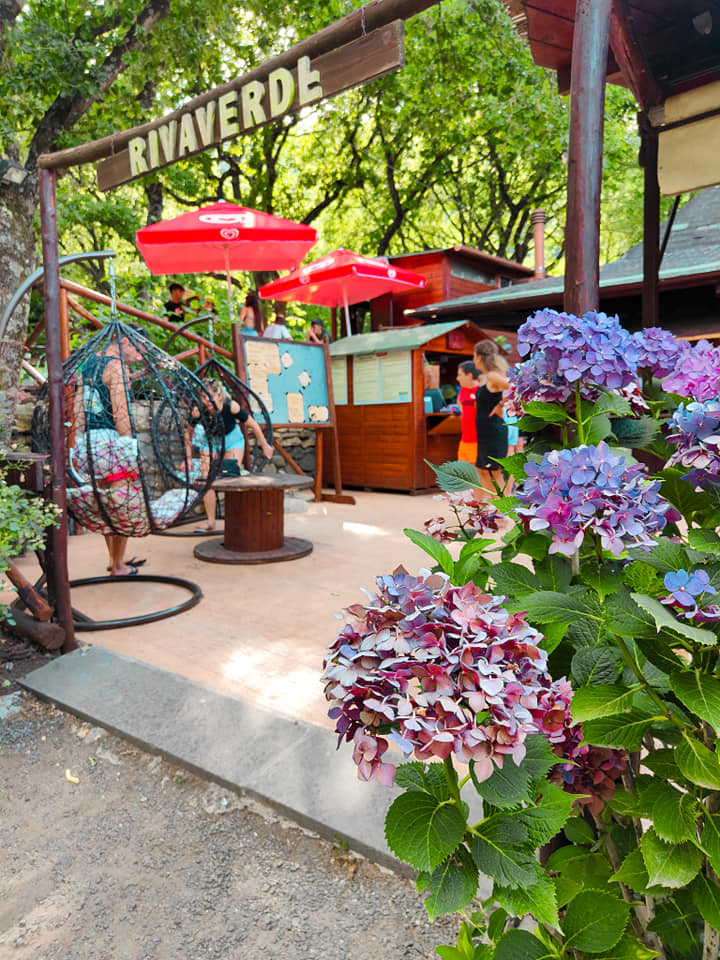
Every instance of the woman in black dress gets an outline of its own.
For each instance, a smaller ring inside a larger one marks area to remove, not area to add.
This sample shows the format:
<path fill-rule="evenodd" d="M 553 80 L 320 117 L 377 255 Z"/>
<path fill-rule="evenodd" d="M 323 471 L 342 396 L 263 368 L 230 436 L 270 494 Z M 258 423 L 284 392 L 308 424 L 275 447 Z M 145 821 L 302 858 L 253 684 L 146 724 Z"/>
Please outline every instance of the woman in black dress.
<path fill-rule="evenodd" d="M 507 456 L 508 434 L 502 411 L 503 393 L 509 386 L 507 375 L 508 366 L 497 345 L 493 341 L 485 339 L 476 343 L 474 349 L 475 366 L 485 375 L 485 384 L 476 390 L 476 417 L 478 448 L 476 464 L 480 473 L 482 486 L 492 497 L 497 486 L 502 488 L 503 484 L 502 469 L 494 460 Z"/>

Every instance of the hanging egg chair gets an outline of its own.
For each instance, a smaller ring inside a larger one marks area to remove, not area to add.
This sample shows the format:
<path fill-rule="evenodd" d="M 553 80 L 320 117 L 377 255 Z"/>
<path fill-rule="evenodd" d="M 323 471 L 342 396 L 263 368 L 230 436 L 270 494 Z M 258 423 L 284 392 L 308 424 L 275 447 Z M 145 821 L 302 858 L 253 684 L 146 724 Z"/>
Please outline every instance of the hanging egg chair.
<path fill-rule="evenodd" d="M 114 309 L 111 321 L 71 355 L 64 364 L 67 498 L 69 511 L 76 521 L 89 530 L 128 537 L 139 537 L 158 532 L 179 521 L 192 510 L 220 472 L 224 453 L 224 432 L 212 396 L 199 378 L 154 344 L 140 329 L 120 321 Z M 47 392 L 40 395 L 33 419 L 33 445 L 38 452 L 50 451 Z M 207 450 L 207 470 L 201 470 L 199 460 L 193 456 L 193 439 L 202 436 Z"/>
<path fill-rule="evenodd" d="M 233 400 L 258 423 L 269 445 L 273 445 L 273 427 L 269 413 L 261 398 L 231 370 L 220 362 L 213 353 L 209 359 L 199 366 L 195 372 L 196 376 L 206 385 L 220 384 L 225 394 Z M 250 473 L 260 473 L 268 461 L 253 435 L 249 431 L 245 431 L 245 450 L 244 463 Z"/>

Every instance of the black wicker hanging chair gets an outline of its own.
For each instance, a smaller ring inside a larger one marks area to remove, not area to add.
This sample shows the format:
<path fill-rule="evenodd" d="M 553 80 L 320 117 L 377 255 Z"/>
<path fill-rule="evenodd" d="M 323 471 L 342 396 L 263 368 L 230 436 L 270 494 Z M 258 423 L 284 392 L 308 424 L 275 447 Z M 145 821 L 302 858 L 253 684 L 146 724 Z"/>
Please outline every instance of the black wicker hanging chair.
<path fill-rule="evenodd" d="M 262 429 L 268 444 L 273 445 L 273 427 L 269 413 L 260 396 L 256 393 L 230 369 L 222 364 L 213 353 L 210 358 L 198 367 L 194 374 L 205 384 L 220 383 L 224 392 L 254 419 Z M 252 434 L 247 430 L 245 440 L 245 454 L 244 463 L 250 473 L 260 473 L 268 461 Z"/>
<path fill-rule="evenodd" d="M 64 365 L 68 511 L 83 527 L 106 534 L 137 537 L 159 532 L 181 520 L 193 509 L 221 470 L 224 453 L 224 432 L 212 398 L 203 382 L 136 328 L 114 318 L 68 358 Z M 40 396 L 33 419 L 34 448 L 40 452 L 50 451 L 47 393 Z M 207 471 L 201 471 L 199 459 L 194 455 L 199 436 L 209 454 Z"/>

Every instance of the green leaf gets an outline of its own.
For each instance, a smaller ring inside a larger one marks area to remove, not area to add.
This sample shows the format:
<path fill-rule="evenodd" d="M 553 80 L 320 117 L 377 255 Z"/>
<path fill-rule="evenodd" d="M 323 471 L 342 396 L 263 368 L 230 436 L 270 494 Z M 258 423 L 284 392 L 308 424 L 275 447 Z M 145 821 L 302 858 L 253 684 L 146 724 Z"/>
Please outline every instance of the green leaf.
<path fill-rule="evenodd" d="M 717 646 L 717 638 L 710 630 L 693 627 L 686 623 L 678 620 L 674 617 L 668 608 L 655 599 L 642 594 L 633 593 L 632 597 L 638 605 L 650 613 L 658 628 L 662 627 L 679 636 L 705 646 Z"/>
<path fill-rule="evenodd" d="M 568 841 L 574 844 L 581 844 L 592 845 L 595 841 L 595 836 L 593 831 L 589 824 L 581 817 L 576 816 L 569 819 L 565 825 L 563 831 Z"/>
<path fill-rule="evenodd" d="M 520 431 L 525 433 L 536 432 L 543 430 L 547 427 L 547 422 L 541 418 L 527 414 L 526 414 L 520 418 L 517 425 Z"/>
<path fill-rule="evenodd" d="M 527 888 L 505 888 L 495 883 L 493 890 L 493 895 L 498 904 L 514 916 L 522 917 L 528 914 L 532 915 L 537 922 L 549 924 L 554 927 L 558 926 L 558 911 L 554 885 L 551 879 L 541 872 L 535 883 Z"/>
<path fill-rule="evenodd" d="M 529 838 L 535 845 L 540 846 L 546 843 L 561 831 L 571 813 L 573 803 L 576 798 L 555 784 L 547 782 L 542 785 L 542 795 L 535 805 L 522 809 L 510 815 L 517 818 L 527 827 Z"/>
<path fill-rule="evenodd" d="M 624 883 L 629 889 L 638 894 L 644 894 L 649 885 L 648 872 L 640 849 L 635 849 L 626 856 L 618 870 L 613 875 L 611 880 Z"/>
<path fill-rule="evenodd" d="M 656 901 L 656 917 L 648 923 L 648 929 L 658 934 L 662 944 L 672 949 L 678 958 L 699 958 L 701 953 L 695 931 L 697 927 L 697 911 L 689 890 L 677 891 L 668 901 Z"/>
<path fill-rule="evenodd" d="M 635 560 L 624 569 L 622 577 L 624 583 L 633 591 L 649 595 L 656 595 L 663 592 L 662 581 L 657 571 L 649 564 L 639 560 Z"/>
<path fill-rule="evenodd" d="M 633 710 L 619 716 L 613 717 L 605 717 L 583 723 L 583 742 L 594 746 L 609 747 L 633 751 L 639 749 L 644 735 L 657 721 L 658 717 L 651 717 Z"/>
<path fill-rule="evenodd" d="M 530 886 L 538 876 L 539 864 L 527 850 L 516 849 L 516 845 L 527 838 L 527 831 L 524 825 L 504 815 L 500 819 L 495 815 L 482 822 L 476 829 L 472 844 L 472 856 L 479 870 L 503 886 L 511 887 Z"/>
<path fill-rule="evenodd" d="M 537 591 L 538 579 L 532 571 L 518 563 L 506 562 L 493 566 L 491 575 L 496 587 L 495 593 L 504 595 L 512 599 L 524 597 Z"/>
<path fill-rule="evenodd" d="M 694 797 L 687 793 L 682 792 L 666 783 L 660 784 L 661 792 L 653 804 L 652 813 L 653 824 L 656 832 L 661 839 L 671 843 L 678 843 L 686 840 L 695 841 L 697 834 L 697 827 L 696 822 L 700 811 L 699 806 Z"/>
<path fill-rule="evenodd" d="M 529 799 L 530 776 L 523 766 L 518 766 L 507 757 L 502 769 L 494 768 L 492 775 L 486 780 L 478 781 L 474 771 L 474 761 L 470 761 L 469 767 L 474 786 L 481 797 L 493 806 L 500 809 L 512 808 Z"/>
<path fill-rule="evenodd" d="M 675 756 L 675 751 L 668 748 L 660 748 L 652 752 L 643 758 L 643 765 L 653 772 L 656 776 L 666 781 L 674 781 L 682 784 L 686 782 L 686 779 L 679 769 Z"/>
<path fill-rule="evenodd" d="M 584 856 L 569 859 L 562 868 L 561 876 L 555 881 L 559 906 L 566 904 L 580 892 L 586 890 L 599 890 L 607 893 L 608 884 L 611 880 L 611 868 L 606 856 L 599 853 L 590 853 L 586 847 L 576 847 Z"/>
<path fill-rule="evenodd" d="M 594 960 L 652 960 L 659 955 L 658 952 L 646 946 L 642 943 L 638 941 L 632 933 L 626 931 L 622 938 L 609 950 L 596 955 Z"/>
<path fill-rule="evenodd" d="M 571 673 L 576 684 L 581 685 L 597 684 L 614 686 L 618 673 L 618 661 L 615 651 L 605 646 L 596 645 L 591 647 L 583 647 L 574 654 L 571 664 Z"/>
<path fill-rule="evenodd" d="M 585 444 L 595 445 L 610 436 L 612 432 L 612 428 L 610 420 L 606 415 L 598 415 L 593 417 L 585 431 Z"/>
<path fill-rule="evenodd" d="M 540 624 L 545 623 L 560 622 L 569 624 L 579 618 L 600 619 L 588 613 L 588 607 L 585 594 L 573 595 L 551 591 L 539 591 L 522 599 L 522 609 L 527 612 L 529 620 Z"/>
<path fill-rule="evenodd" d="M 666 675 L 672 673 L 681 666 L 686 666 L 685 662 L 673 650 L 678 647 L 679 642 L 677 637 L 664 629 L 650 637 L 644 636 L 636 636 L 634 642 L 648 662 Z"/>
<path fill-rule="evenodd" d="M 548 950 L 540 940 L 528 931 L 519 929 L 515 929 L 505 932 L 498 942 L 492 960 L 545 960 L 554 954 L 548 954 Z"/>
<path fill-rule="evenodd" d="M 704 528 L 690 528 L 687 534 L 689 543 L 692 548 L 701 552 L 715 556 L 720 556 L 720 536 L 714 530 L 708 529 Z"/>
<path fill-rule="evenodd" d="M 627 925 L 630 913 L 628 904 L 608 894 L 597 891 L 585 891 L 578 894 L 568 905 L 561 925 L 565 938 L 564 947 L 566 952 L 572 950 L 583 951 L 594 954 L 611 949 L 621 938 Z"/>
<path fill-rule="evenodd" d="M 643 610 L 633 601 L 629 591 L 623 586 L 615 595 L 611 596 L 606 605 L 607 617 L 607 629 L 622 636 L 636 639 L 643 636 L 656 637 L 657 629 L 654 622 L 647 613 Z"/>
<path fill-rule="evenodd" d="M 543 650 L 550 654 L 556 649 L 563 640 L 569 628 L 563 623 L 547 623 L 542 626 L 542 632 L 545 638 L 539 643 Z"/>
<path fill-rule="evenodd" d="M 403 532 L 412 542 L 426 552 L 441 568 L 449 577 L 453 572 L 454 564 L 453 559 L 449 551 L 445 545 L 427 534 L 406 527 Z"/>
<path fill-rule="evenodd" d="M 673 889 L 686 886 L 697 874 L 703 862 L 702 852 L 690 842 L 671 844 L 661 839 L 653 828 L 649 828 L 642 836 L 640 847 L 647 871 L 650 886 L 659 885 Z"/>
<path fill-rule="evenodd" d="M 612 432 L 618 443 L 625 447 L 637 449 L 644 448 L 651 444 L 658 434 L 659 430 L 659 422 L 650 416 L 644 415 L 639 417 L 629 417 L 612 421 Z"/>
<path fill-rule="evenodd" d="M 566 637 L 575 649 L 586 647 L 596 646 L 601 642 L 602 624 L 594 621 L 586 620 L 577 620 L 566 628 Z M 550 625 L 544 625 L 543 630 L 547 630 Z"/>
<path fill-rule="evenodd" d="M 716 733 L 720 733 L 720 679 L 697 670 L 678 671 L 670 677 L 671 688 L 683 704 L 693 713 L 710 724 L 714 729 Z"/>
<path fill-rule="evenodd" d="M 530 401 L 522 407 L 528 415 L 542 419 L 546 424 L 567 422 L 570 418 L 570 415 L 565 408 L 553 403 L 538 401 Z"/>
<path fill-rule="evenodd" d="M 632 413 L 632 409 L 628 400 L 619 394 L 615 393 L 603 393 L 595 402 L 590 414 L 591 415 L 602 413 L 617 416 L 628 416 Z M 583 415 L 587 415 L 587 411 L 583 408 Z"/>
<path fill-rule="evenodd" d="M 720 814 L 705 814 L 704 823 L 701 838 L 701 843 L 704 850 L 713 869 L 716 873 L 720 873 Z"/>
<path fill-rule="evenodd" d="M 682 543 L 678 543 L 667 538 L 657 540 L 652 550 L 646 550 L 638 548 L 630 551 L 630 556 L 634 559 L 639 559 L 655 568 L 663 577 L 666 573 L 688 568 L 688 555 L 687 550 Z M 691 487 L 684 480 L 683 482 L 684 487 Z"/>
<path fill-rule="evenodd" d="M 659 473 L 662 480 L 661 494 L 675 506 L 683 515 L 686 519 L 690 519 L 695 512 L 705 510 L 713 505 L 712 499 L 707 493 L 694 490 L 694 486 L 683 479 L 685 473 L 675 468 L 666 468 Z M 682 563 L 673 569 L 679 569 L 683 567 Z"/>
<path fill-rule="evenodd" d="M 524 467 L 528 459 L 527 453 L 523 452 L 519 452 L 503 458 L 498 458 L 498 462 L 502 467 L 504 472 L 514 479 L 520 482 L 526 479 L 526 475 Z"/>
<path fill-rule="evenodd" d="M 596 564 L 587 564 L 581 565 L 581 580 L 588 586 L 598 595 L 602 602 L 606 597 L 615 593 L 620 589 L 621 583 L 618 578 L 617 570 L 611 569 L 607 569 L 608 564 L 598 568 Z"/>
<path fill-rule="evenodd" d="M 450 798 L 450 791 L 444 767 L 441 763 L 432 763 L 426 764 L 416 761 L 402 763 L 398 766 L 396 772 L 395 784 L 405 789 L 424 792 L 431 795 L 438 801 L 443 801 Z"/>
<path fill-rule="evenodd" d="M 426 460 L 424 461 L 435 473 L 439 488 L 446 492 L 457 492 L 482 486 L 480 475 L 476 467 L 472 464 L 462 461 L 447 462 L 439 466 L 433 464 Z"/>
<path fill-rule="evenodd" d="M 385 823 L 385 834 L 388 845 L 395 855 L 420 870 L 431 871 L 456 850 L 463 836 L 466 826 L 465 818 L 455 804 L 441 803 L 428 794 L 412 790 L 395 799 L 387 813 Z"/>
<path fill-rule="evenodd" d="M 712 927 L 716 930 L 720 930 L 720 888 L 700 872 L 693 882 L 690 888 L 694 902 L 702 918 Z"/>
<path fill-rule="evenodd" d="M 539 734 L 529 734 L 525 740 L 526 755 L 520 767 L 532 782 L 538 780 L 557 764 L 558 760 L 546 738 Z M 546 785 L 542 783 L 543 790 Z"/>
<path fill-rule="evenodd" d="M 683 738 L 676 751 L 675 756 L 681 772 L 690 782 L 712 790 L 720 790 L 720 763 L 715 753 L 709 750 L 706 746 L 684 732 Z"/>
<path fill-rule="evenodd" d="M 471 856 L 464 846 L 460 846 L 450 857 L 436 867 L 431 874 L 423 873 L 418 878 L 418 885 L 430 892 L 425 902 L 429 918 L 432 921 L 442 914 L 452 913 L 462 909 L 468 905 L 477 893 L 478 881 L 478 872 Z"/>
<path fill-rule="evenodd" d="M 638 687 L 628 688 L 615 684 L 601 684 L 597 686 L 588 686 L 582 687 L 574 692 L 570 706 L 573 723 L 581 723 L 588 720 L 620 714 L 631 708 L 634 695 Z"/>
<path fill-rule="evenodd" d="M 487 927 L 487 935 L 491 942 L 496 942 L 502 934 L 505 928 L 508 914 L 504 909 L 498 908 L 493 911 L 488 920 Z"/>

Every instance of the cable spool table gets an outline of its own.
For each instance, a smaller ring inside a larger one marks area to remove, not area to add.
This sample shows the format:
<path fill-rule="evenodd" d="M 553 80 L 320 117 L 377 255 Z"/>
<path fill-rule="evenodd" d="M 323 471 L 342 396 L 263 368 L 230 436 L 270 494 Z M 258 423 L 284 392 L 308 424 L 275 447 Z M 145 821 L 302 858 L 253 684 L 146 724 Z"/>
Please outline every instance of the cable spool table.
<path fill-rule="evenodd" d="M 211 485 L 216 492 L 225 494 L 225 526 L 223 540 L 209 540 L 195 546 L 193 552 L 198 559 L 216 563 L 256 564 L 295 559 L 309 554 L 313 548 L 312 542 L 300 538 L 284 536 L 284 490 L 291 488 L 307 488 L 314 484 L 313 477 L 279 472 L 275 474 L 260 474 L 218 479 Z"/>

